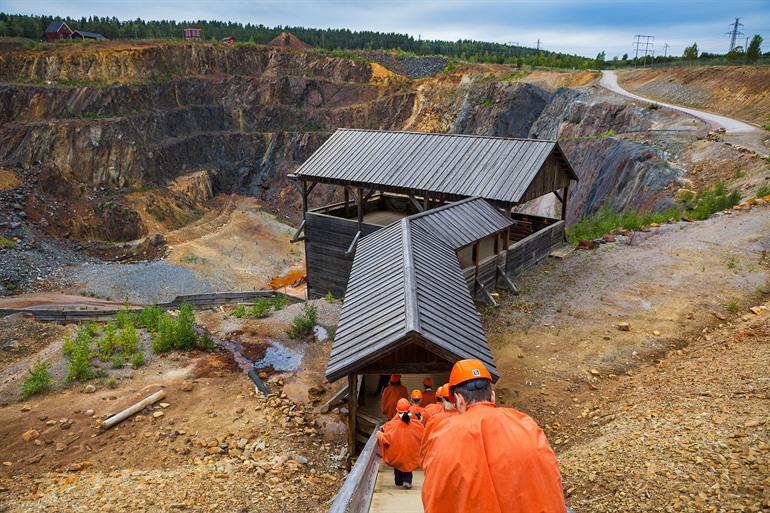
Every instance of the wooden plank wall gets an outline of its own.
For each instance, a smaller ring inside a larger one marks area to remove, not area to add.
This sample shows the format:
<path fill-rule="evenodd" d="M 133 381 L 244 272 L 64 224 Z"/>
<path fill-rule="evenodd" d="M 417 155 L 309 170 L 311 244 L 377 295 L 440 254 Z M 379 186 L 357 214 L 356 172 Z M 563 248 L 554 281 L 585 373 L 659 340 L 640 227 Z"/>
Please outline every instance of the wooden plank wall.
<path fill-rule="evenodd" d="M 553 151 L 528 187 L 521 199 L 519 203 L 524 203 L 528 201 L 561 189 L 570 183 L 570 178 L 566 164 L 560 162 Z"/>
<path fill-rule="evenodd" d="M 358 228 L 357 222 L 353 220 L 330 216 L 312 212 L 308 212 L 306 216 L 305 233 L 305 250 L 306 254 L 308 297 L 313 298 L 323 297 L 329 291 L 337 298 L 343 298 L 345 293 L 352 265 L 354 254 L 346 255 L 345 253 L 353 240 Z M 382 227 L 376 225 L 362 224 L 362 231 L 361 238 L 372 233 Z"/>
<path fill-rule="evenodd" d="M 539 231 L 511 244 L 508 249 L 497 258 L 491 257 L 480 262 L 477 275 L 474 267 L 467 267 L 462 270 L 471 295 L 475 295 L 475 300 L 484 301 L 485 299 L 477 288 L 475 282 L 476 276 L 489 292 L 499 288 L 506 289 L 505 285 L 498 279 L 497 265 L 506 270 L 506 274 L 513 279 L 519 274 L 535 265 L 547 257 L 551 250 L 563 243 L 565 225 L 563 221 L 550 220 L 552 223 Z"/>

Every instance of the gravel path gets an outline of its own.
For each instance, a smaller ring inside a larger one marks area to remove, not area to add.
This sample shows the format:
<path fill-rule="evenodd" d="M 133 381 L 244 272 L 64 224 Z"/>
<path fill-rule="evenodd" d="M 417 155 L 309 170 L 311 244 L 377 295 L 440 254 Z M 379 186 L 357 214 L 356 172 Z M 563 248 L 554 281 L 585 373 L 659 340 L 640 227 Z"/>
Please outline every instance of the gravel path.
<path fill-rule="evenodd" d="M 115 300 L 127 300 L 131 302 L 150 304 L 169 301 L 178 295 L 214 292 L 224 290 L 220 283 L 199 277 L 190 269 L 163 262 L 148 262 L 146 263 L 122 264 L 102 263 L 84 264 L 74 270 L 71 275 L 72 280 L 80 285 L 81 290 Z"/>
<path fill-rule="evenodd" d="M 634 94 L 622 88 L 618 83 L 618 79 L 617 74 L 613 71 L 602 71 L 602 75 L 599 84 L 603 87 L 609 90 L 627 97 L 648 102 L 655 103 L 661 106 L 681 111 L 703 120 L 715 128 L 724 128 L 726 132 L 731 134 L 744 133 L 751 133 L 760 131 L 760 129 L 752 125 L 727 117 L 698 110 L 648 99 Z"/>

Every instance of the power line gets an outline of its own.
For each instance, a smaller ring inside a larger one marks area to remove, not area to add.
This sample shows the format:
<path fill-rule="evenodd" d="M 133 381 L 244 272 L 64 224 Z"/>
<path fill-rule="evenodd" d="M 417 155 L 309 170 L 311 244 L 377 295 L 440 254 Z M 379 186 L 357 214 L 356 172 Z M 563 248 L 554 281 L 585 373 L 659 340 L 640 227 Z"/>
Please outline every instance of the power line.
<path fill-rule="evenodd" d="M 740 31 L 740 27 L 744 25 L 738 21 L 741 19 L 736 17 L 734 23 L 730 24 L 732 30 L 726 34 L 731 36 L 730 41 L 729 50 L 728 48 L 728 53 L 735 48 L 736 40 L 738 36 L 744 36 L 745 34 Z"/>

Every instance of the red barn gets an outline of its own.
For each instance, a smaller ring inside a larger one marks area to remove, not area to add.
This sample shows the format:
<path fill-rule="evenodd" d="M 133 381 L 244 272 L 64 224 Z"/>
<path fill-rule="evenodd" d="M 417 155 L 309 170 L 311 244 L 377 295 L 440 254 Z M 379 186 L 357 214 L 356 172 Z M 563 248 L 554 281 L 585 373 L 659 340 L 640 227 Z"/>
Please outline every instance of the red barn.
<path fill-rule="evenodd" d="M 52 42 L 64 39 L 70 39 L 73 32 L 67 24 L 60 20 L 52 21 L 48 26 L 45 31 L 45 37 L 48 42 Z"/>
<path fill-rule="evenodd" d="M 202 36 L 202 29 L 198 27 L 189 27 L 184 29 L 183 28 L 184 34 L 184 38 L 187 40 L 200 40 Z"/>
<path fill-rule="evenodd" d="M 221 39 L 222 43 L 229 45 L 234 45 L 236 41 L 236 38 L 232 36 L 228 36 Z"/>

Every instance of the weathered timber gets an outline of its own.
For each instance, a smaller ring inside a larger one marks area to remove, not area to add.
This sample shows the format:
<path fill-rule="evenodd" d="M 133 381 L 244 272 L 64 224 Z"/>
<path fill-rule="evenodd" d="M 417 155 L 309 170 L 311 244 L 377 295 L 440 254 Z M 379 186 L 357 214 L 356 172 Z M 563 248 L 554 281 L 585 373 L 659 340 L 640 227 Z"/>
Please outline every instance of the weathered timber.
<path fill-rule="evenodd" d="M 376 432 L 380 428 L 378 423 L 367 441 L 356 462 L 347 476 L 341 488 L 332 503 L 328 513 L 367 513 L 369 509 L 378 471 L 381 460 L 377 450 Z"/>

